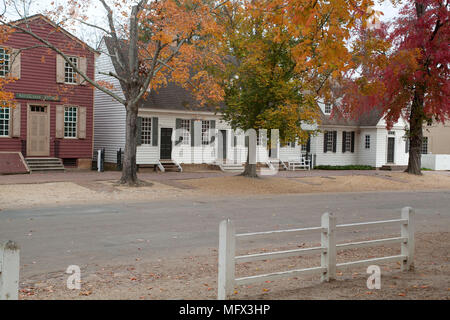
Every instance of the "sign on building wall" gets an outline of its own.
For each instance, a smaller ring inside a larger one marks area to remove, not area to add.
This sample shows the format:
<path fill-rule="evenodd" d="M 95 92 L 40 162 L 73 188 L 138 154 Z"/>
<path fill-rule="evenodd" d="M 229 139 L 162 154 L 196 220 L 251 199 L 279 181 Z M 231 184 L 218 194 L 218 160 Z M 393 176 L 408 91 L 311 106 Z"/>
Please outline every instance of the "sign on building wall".
<path fill-rule="evenodd" d="M 34 94 L 20 93 L 16 93 L 15 96 L 16 99 L 38 100 L 47 101 L 60 101 L 60 97 L 58 96 L 53 96 Z"/>

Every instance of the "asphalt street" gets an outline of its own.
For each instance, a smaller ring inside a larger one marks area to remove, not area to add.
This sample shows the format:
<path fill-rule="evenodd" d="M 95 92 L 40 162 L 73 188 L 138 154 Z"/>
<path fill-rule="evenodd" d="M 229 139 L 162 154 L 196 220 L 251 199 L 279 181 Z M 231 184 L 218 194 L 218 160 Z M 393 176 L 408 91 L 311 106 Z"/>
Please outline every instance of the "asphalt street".
<path fill-rule="evenodd" d="M 167 257 L 206 254 L 218 246 L 218 232 L 220 220 L 231 218 L 236 223 L 237 233 L 316 226 L 320 226 L 320 216 L 325 212 L 331 212 L 336 215 L 338 224 L 399 218 L 401 207 L 410 206 L 416 210 L 417 232 L 450 231 L 450 191 L 428 192 L 379 192 L 283 195 L 160 201 L 97 205 L 64 206 L 48 208 L 34 208 L 23 210 L 0 211 L 0 240 L 14 240 L 21 246 L 21 276 L 25 277 L 64 270 L 70 265 L 78 265 L 83 267 L 133 263 L 138 258 L 143 261 Z M 384 228 L 380 230 L 375 230 L 375 234 L 388 233 L 398 231 Z M 273 241 L 269 239 L 263 239 L 261 243 L 251 244 L 256 246 Z M 347 239 L 351 234 L 341 234 L 338 238 Z M 305 240 L 319 240 L 321 236 L 317 235 Z M 365 231 L 359 236 L 368 236 Z"/>

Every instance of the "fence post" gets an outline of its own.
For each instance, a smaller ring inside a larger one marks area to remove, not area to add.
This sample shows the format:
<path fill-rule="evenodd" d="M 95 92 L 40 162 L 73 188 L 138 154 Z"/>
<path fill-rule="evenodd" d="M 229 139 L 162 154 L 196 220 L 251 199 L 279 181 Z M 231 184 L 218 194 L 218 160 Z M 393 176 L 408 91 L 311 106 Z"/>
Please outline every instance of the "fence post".
<path fill-rule="evenodd" d="M 17 244 L 11 241 L 7 241 L 9 242 L 0 244 L 0 300 L 18 300 L 19 269 L 20 268 L 19 261 L 19 248 Z"/>
<path fill-rule="evenodd" d="M 226 300 L 227 298 L 232 292 L 234 288 L 235 276 L 235 231 L 233 222 L 229 219 L 220 222 L 219 237 L 219 250 L 218 283 L 218 300 Z"/>
<path fill-rule="evenodd" d="M 414 234 L 415 230 L 414 219 L 415 211 L 410 207 L 404 207 L 401 212 L 401 218 L 407 220 L 407 224 L 402 224 L 401 229 L 401 236 L 407 238 L 407 242 L 405 243 L 403 242 L 401 246 L 401 254 L 407 256 L 406 260 L 402 261 L 402 271 L 409 271 L 414 270 L 414 257 L 415 245 Z"/>
<path fill-rule="evenodd" d="M 327 230 L 321 232 L 321 246 L 325 248 L 326 251 L 321 253 L 321 266 L 326 268 L 328 270 L 322 274 L 321 280 L 322 282 L 327 281 L 334 280 L 336 276 L 336 232 L 335 234 L 336 226 L 336 218 L 330 213 L 323 213 L 321 220 L 321 226 Z"/>

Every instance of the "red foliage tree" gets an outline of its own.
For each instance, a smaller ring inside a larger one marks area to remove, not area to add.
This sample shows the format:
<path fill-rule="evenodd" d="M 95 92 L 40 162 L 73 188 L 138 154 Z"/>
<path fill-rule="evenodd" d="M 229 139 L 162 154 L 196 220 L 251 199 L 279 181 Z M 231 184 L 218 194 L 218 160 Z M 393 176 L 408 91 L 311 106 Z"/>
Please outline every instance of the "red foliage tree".
<path fill-rule="evenodd" d="M 448 1 L 434 0 L 410 0 L 403 5 L 398 16 L 387 24 L 379 23 L 376 28 L 361 26 L 357 41 L 353 44 L 355 66 L 353 74 L 347 74 L 343 82 L 344 94 L 342 106 L 345 112 L 355 117 L 374 108 L 380 108 L 385 114 L 385 118 L 389 129 L 402 116 L 409 122 L 409 141 L 410 145 L 409 160 L 407 172 L 414 174 L 421 174 L 421 152 L 423 136 L 423 124 L 426 120 L 443 122 L 450 118 L 450 106 L 449 95 L 450 91 L 449 78 L 450 51 L 449 49 L 450 37 Z"/>

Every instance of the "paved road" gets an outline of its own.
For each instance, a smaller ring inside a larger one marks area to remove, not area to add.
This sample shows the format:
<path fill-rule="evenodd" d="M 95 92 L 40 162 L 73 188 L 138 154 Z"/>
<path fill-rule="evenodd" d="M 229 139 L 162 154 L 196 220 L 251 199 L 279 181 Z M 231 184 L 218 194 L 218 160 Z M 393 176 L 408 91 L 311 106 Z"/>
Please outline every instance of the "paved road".
<path fill-rule="evenodd" d="M 37 208 L 26 210 L 0 211 L 0 240 L 16 240 L 22 247 L 21 256 L 22 276 L 26 277 L 47 272 L 64 270 L 68 265 L 75 264 L 85 267 L 100 265 L 123 264 L 133 263 L 137 257 L 144 261 L 171 255 L 183 255 L 207 253 L 218 245 L 218 223 L 228 216 L 235 221 L 239 232 L 270 230 L 280 228 L 318 226 L 322 212 L 330 211 L 335 213 L 339 223 L 398 218 L 400 209 L 405 206 L 412 206 L 417 210 L 417 231 L 450 231 L 450 191 L 438 192 L 383 192 L 257 196 L 245 198 L 224 198 L 196 200 L 161 201 L 146 203 L 126 203 L 115 205 L 105 205 L 65 206 L 54 208 Z M 394 230 L 384 229 L 379 232 L 388 233 Z"/>

